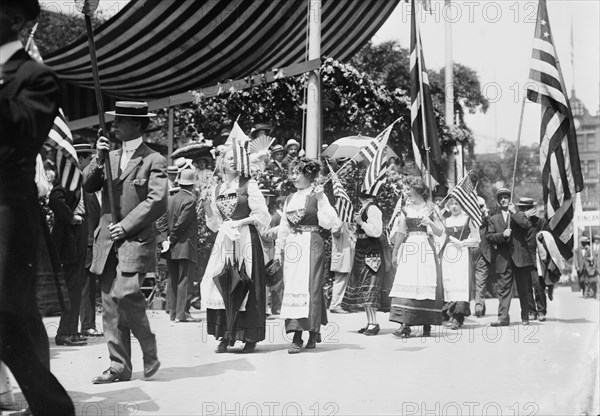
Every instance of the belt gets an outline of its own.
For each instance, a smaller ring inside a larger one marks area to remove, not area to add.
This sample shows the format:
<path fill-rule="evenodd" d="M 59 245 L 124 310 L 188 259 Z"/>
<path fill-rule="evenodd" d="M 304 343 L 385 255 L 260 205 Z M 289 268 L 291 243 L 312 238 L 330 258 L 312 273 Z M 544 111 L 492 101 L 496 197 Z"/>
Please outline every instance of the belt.
<path fill-rule="evenodd" d="M 319 226 L 313 225 L 300 225 L 296 227 L 291 228 L 293 233 L 312 232 L 318 232 L 319 230 Z"/>
<path fill-rule="evenodd" d="M 424 231 L 410 231 L 409 230 L 408 235 L 419 235 L 428 236 L 428 233 Z"/>
<path fill-rule="evenodd" d="M 376 238 L 371 236 L 370 236 L 364 233 L 361 233 L 357 234 L 357 239 L 363 239 Z"/>

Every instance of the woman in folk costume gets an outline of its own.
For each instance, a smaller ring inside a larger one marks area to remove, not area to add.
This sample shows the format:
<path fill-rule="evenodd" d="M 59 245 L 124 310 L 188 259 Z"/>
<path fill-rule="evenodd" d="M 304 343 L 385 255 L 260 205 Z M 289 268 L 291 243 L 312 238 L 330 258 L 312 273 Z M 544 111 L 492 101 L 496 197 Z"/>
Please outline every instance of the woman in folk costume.
<path fill-rule="evenodd" d="M 373 201 L 374 196 L 362 192 L 359 197 L 361 203 L 361 207 L 355 218 L 357 230 L 356 234 L 357 238 L 355 250 L 354 262 L 342 304 L 342 308 L 349 311 L 354 311 L 364 309 L 367 316 L 367 325 L 357 332 L 370 336 L 378 335 L 380 328 L 376 320 L 376 311 L 380 303 L 381 285 L 385 268 L 382 262 L 382 247 L 379 239 L 383 231 L 382 212 Z"/>
<path fill-rule="evenodd" d="M 291 178 L 297 190 L 288 197 L 284 205 L 282 218 L 278 229 L 277 252 L 282 250 L 284 291 L 281 313 L 281 317 L 285 319 L 286 333 L 294 333 L 292 344 L 288 351 L 291 354 L 298 353 L 303 345 L 302 332 L 309 331 L 309 338 L 305 348 L 313 349 L 320 340 L 320 326 L 327 324 L 326 307 L 322 287 L 324 279 L 324 242 L 319 233 L 320 228 L 331 229 L 337 220 L 337 213 L 324 194 L 322 186 L 315 186 L 314 183 L 321 169 L 319 162 L 302 158 L 294 164 Z"/>
<path fill-rule="evenodd" d="M 229 148 L 220 155 L 218 162 L 223 182 L 219 184 L 211 190 L 210 197 L 204 200 L 203 205 L 206 212 L 207 225 L 213 232 L 218 232 L 204 276 L 201 283 L 201 297 L 207 308 L 207 332 L 220 340 L 216 353 L 226 352 L 228 346 L 233 346 L 236 340 L 245 342 L 243 352 L 253 352 L 257 342 L 264 340 L 266 323 L 265 318 L 266 300 L 264 274 L 264 258 L 258 230 L 263 230 L 269 225 L 271 218 L 263 195 L 254 179 L 241 176 L 234 160 L 233 149 Z M 222 272 L 228 262 L 243 268 L 253 282 L 246 298 L 240 308 L 232 331 L 227 331 L 227 314 L 224 300 L 213 279 Z"/>
<path fill-rule="evenodd" d="M 441 252 L 441 262 L 445 305 L 442 311 L 443 320 L 446 326 L 455 330 L 462 326 L 466 316 L 470 316 L 469 293 L 469 287 L 471 272 L 470 248 L 477 248 L 480 242 L 479 228 L 470 218 L 455 199 L 451 197 L 447 200 L 446 207 L 450 212 L 451 216 L 445 219 L 445 233 L 446 239 Z"/>
<path fill-rule="evenodd" d="M 392 289 L 390 295 L 392 302 L 390 313 L 390 320 L 401 324 L 400 328 L 394 331 L 394 335 L 408 337 L 411 332 L 411 325 L 423 325 L 423 336 L 431 336 L 431 325 L 442 325 L 443 300 L 441 272 L 433 236 L 441 236 L 443 232 L 443 226 L 435 212 L 435 206 L 429 201 L 429 189 L 419 177 L 409 183 L 410 188 L 406 205 L 402 208 L 398 221 L 398 229 L 394 238 L 394 247 L 392 258 L 397 266 Z"/>

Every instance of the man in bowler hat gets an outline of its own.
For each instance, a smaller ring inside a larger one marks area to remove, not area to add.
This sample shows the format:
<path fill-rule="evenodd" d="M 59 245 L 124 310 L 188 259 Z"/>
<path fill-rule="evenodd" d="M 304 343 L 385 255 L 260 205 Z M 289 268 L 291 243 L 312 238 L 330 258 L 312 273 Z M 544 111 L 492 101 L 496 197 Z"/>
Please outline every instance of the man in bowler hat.
<path fill-rule="evenodd" d="M 37 188 L 35 182 L 36 157 L 40 151 L 58 112 L 60 97 L 60 87 L 55 75 L 45 66 L 34 61 L 24 49 L 18 37 L 26 21 L 35 20 L 39 14 L 40 8 L 37 0 L 0 0 L 0 360 L 8 366 L 20 386 L 33 414 L 49 414 L 74 415 L 73 404 L 67 393 L 50 371 L 50 362 L 48 336 L 37 308 L 36 287 L 37 242 L 43 235 L 43 221 L 37 198 Z"/>
<path fill-rule="evenodd" d="M 105 171 L 105 155 L 110 149 L 109 139 L 100 136 L 96 145 L 98 154 L 84 171 L 84 189 L 88 192 L 95 192 L 102 189 L 102 205 L 100 223 L 95 233 L 92 272 L 100 275 L 103 309 L 103 325 L 110 358 L 110 366 L 103 374 L 94 378 L 93 383 L 98 384 L 129 380 L 132 374 L 131 351 L 131 332 L 137 338 L 143 352 L 144 376 L 148 378 L 155 374 L 160 366 L 158 359 L 155 335 L 151 331 L 146 312 L 146 299 L 140 288 L 147 273 L 156 270 L 156 235 L 154 223 L 167 210 L 167 162 L 163 156 L 151 150 L 142 140 L 142 134 L 149 124 L 148 103 L 120 101 L 116 103 L 116 110 L 108 113 L 116 116 L 112 128 L 117 139 L 122 142 L 122 149 L 109 152 L 117 210 L 117 223 L 112 223 Z"/>
<path fill-rule="evenodd" d="M 527 241 L 527 233 L 532 224 L 523 211 L 517 212 L 511 201 L 511 191 L 506 188 L 500 188 L 495 195 L 500 206 L 501 211 L 490 218 L 488 225 L 487 236 L 489 241 L 497 246 L 496 263 L 495 269 L 498 275 L 498 295 L 499 299 L 498 320 L 490 325 L 495 326 L 510 326 L 509 310 L 512 296 L 513 287 L 516 283 L 521 309 L 521 319 L 524 324 L 529 324 L 528 297 L 528 291 L 531 284 L 531 270 L 534 264 L 529 251 Z"/>

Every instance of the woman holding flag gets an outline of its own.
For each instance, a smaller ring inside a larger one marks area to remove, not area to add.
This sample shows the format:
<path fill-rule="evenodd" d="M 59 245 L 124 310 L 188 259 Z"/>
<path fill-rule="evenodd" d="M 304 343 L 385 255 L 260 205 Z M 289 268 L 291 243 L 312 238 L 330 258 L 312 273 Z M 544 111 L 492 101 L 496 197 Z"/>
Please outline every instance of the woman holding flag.
<path fill-rule="evenodd" d="M 236 340 L 245 342 L 243 352 L 248 353 L 253 352 L 257 342 L 264 340 L 266 323 L 266 290 L 264 278 L 264 259 L 258 229 L 267 229 L 271 219 L 264 197 L 255 180 L 250 178 L 248 160 L 245 149 L 234 140 L 233 147 L 226 148 L 219 156 L 217 166 L 223 181 L 211 189 L 209 198 L 204 199 L 203 204 L 206 213 L 207 225 L 213 232 L 218 232 L 204 276 L 201 283 L 201 297 L 207 308 L 207 332 L 220 340 L 216 353 L 222 353 L 227 351 L 228 346 L 233 346 Z M 224 299 L 213 278 L 221 275 L 229 261 L 236 268 L 242 268 L 252 281 L 249 292 L 239 308 L 232 312 L 226 309 L 226 305 L 232 299 Z M 227 328 L 228 313 L 237 313 L 233 328 Z"/>
<path fill-rule="evenodd" d="M 390 314 L 390 320 L 401 324 L 400 328 L 394 331 L 394 335 L 401 337 L 408 337 L 411 332 L 411 325 L 423 325 L 423 336 L 431 336 L 431 325 L 442 325 L 442 318 L 443 296 L 441 271 L 436 252 L 433 235 L 441 236 L 443 232 L 443 226 L 435 212 L 435 207 L 429 200 L 429 189 L 419 177 L 409 182 L 410 190 L 406 205 L 402 208 L 398 221 L 398 230 L 394 237 L 394 248 L 392 256 L 392 260 L 397 267 L 393 285 L 390 295 L 392 302 Z"/>
<path fill-rule="evenodd" d="M 469 285 L 471 273 L 470 248 L 478 247 L 480 240 L 479 228 L 463 210 L 460 204 L 453 196 L 447 199 L 446 207 L 452 215 L 445 219 L 445 242 L 442 249 L 441 262 L 445 304 L 442 311 L 444 323 L 448 328 L 456 330 L 463 325 L 465 316 L 470 316 L 469 293 Z"/>
<path fill-rule="evenodd" d="M 336 212 L 324 194 L 323 186 L 314 186 L 321 169 L 320 162 L 303 158 L 297 161 L 293 168 L 291 178 L 297 190 L 287 198 L 279 227 L 275 253 L 282 253 L 284 292 L 281 313 L 281 317 L 285 319 L 286 333 L 293 333 L 293 342 L 287 352 L 291 354 L 299 353 L 303 344 L 302 331 L 309 331 L 309 338 L 305 348 L 314 349 L 320 340 L 320 326 L 327 324 L 326 305 L 322 289 L 324 274 L 324 242 L 319 233 L 321 228 L 330 229 L 338 221 Z"/>

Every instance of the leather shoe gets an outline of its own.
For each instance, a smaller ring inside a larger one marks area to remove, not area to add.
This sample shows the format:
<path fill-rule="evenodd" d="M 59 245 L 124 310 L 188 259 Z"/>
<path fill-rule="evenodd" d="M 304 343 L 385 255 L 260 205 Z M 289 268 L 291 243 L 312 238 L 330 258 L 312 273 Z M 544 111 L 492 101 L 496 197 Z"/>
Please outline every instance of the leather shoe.
<path fill-rule="evenodd" d="M 103 333 L 100 332 L 93 328 L 89 329 L 82 330 L 82 335 L 92 337 L 99 337 L 103 336 Z"/>
<path fill-rule="evenodd" d="M 368 324 L 372 326 L 372 328 L 367 329 L 364 333 L 364 335 L 369 336 L 373 336 L 378 334 L 380 330 L 380 326 L 378 324 L 374 325 L 372 324 Z"/>
<path fill-rule="evenodd" d="M 493 323 L 489 324 L 493 327 L 505 327 L 509 326 L 509 322 L 506 322 L 499 321 L 495 322 L 491 322 Z"/>
<path fill-rule="evenodd" d="M 106 384 L 121 381 L 128 381 L 130 378 L 123 378 L 119 375 L 117 371 L 111 367 L 102 373 L 102 375 L 93 378 L 92 383 L 95 384 Z"/>
<path fill-rule="evenodd" d="M 157 359 L 147 364 L 144 364 L 144 376 L 145 378 L 149 378 L 153 376 L 156 373 L 160 367 L 160 363 Z"/>
<path fill-rule="evenodd" d="M 288 354 L 295 354 L 300 353 L 303 342 L 299 342 L 299 343 L 294 342 L 290 347 L 288 350 Z"/>
<path fill-rule="evenodd" d="M 222 339 L 218 345 L 217 349 L 214 351 L 217 353 L 223 353 L 227 352 L 228 345 L 228 341 L 224 339 Z"/>
<path fill-rule="evenodd" d="M 87 345 L 86 339 L 78 335 L 69 336 L 65 335 L 56 335 L 55 341 L 56 345 L 63 346 L 61 345 L 72 346 L 80 346 Z"/>
<path fill-rule="evenodd" d="M 242 350 L 243 353 L 251 353 L 255 351 L 256 345 L 258 343 L 254 342 L 246 342 Z"/>
<path fill-rule="evenodd" d="M 537 320 L 537 313 L 533 313 L 531 311 L 528 315 L 529 319 L 527 320 Z"/>
<path fill-rule="evenodd" d="M 546 319 L 545 314 L 542 313 L 538 313 L 538 321 L 542 322 L 547 320 Z"/>

